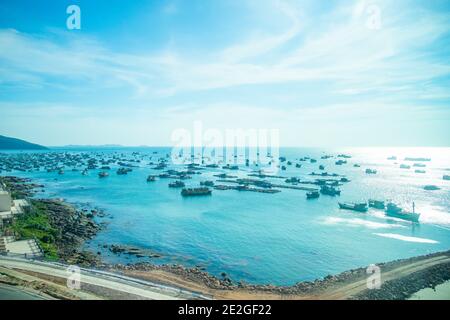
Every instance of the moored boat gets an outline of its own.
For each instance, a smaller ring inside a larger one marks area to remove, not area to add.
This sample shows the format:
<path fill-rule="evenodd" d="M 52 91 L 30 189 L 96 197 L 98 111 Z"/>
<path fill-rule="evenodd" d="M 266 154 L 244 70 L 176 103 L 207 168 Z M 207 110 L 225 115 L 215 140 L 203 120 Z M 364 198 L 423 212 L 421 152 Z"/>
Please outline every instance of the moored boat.
<path fill-rule="evenodd" d="M 99 178 L 104 178 L 110 175 L 106 172 L 101 172 L 99 173 L 98 174 Z"/>
<path fill-rule="evenodd" d="M 340 209 L 353 210 L 351 211 L 365 212 L 368 210 L 367 203 L 365 202 L 361 202 L 363 203 L 338 203 Z"/>
<path fill-rule="evenodd" d="M 378 209 L 385 209 L 385 202 L 383 201 L 371 199 L 369 199 L 368 203 L 370 207 Z"/>
<path fill-rule="evenodd" d="M 313 199 L 318 198 L 320 197 L 320 193 L 317 191 L 311 191 L 306 193 L 306 198 L 309 199 Z"/>
<path fill-rule="evenodd" d="M 212 192 L 209 188 L 205 187 L 202 187 L 198 188 L 183 188 L 181 192 L 181 195 L 185 197 L 190 196 L 200 196 L 211 195 L 212 193 Z"/>
<path fill-rule="evenodd" d="M 340 195 L 341 191 L 340 190 L 335 188 L 331 186 L 326 185 L 322 185 L 324 186 L 321 186 L 320 193 L 327 195 L 333 196 Z"/>
<path fill-rule="evenodd" d="M 181 181 L 177 180 L 177 181 L 172 182 L 167 185 L 171 188 L 180 188 L 185 187 L 185 183 Z"/>
<path fill-rule="evenodd" d="M 416 213 L 415 210 L 415 205 L 413 202 L 413 212 L 407 212 L 397 205 L 395 203 L 389 202 L 387 205 L 385 213 L 388 216 L 410 221 L 417 222 L 419 221 L 420 213 Z"/>

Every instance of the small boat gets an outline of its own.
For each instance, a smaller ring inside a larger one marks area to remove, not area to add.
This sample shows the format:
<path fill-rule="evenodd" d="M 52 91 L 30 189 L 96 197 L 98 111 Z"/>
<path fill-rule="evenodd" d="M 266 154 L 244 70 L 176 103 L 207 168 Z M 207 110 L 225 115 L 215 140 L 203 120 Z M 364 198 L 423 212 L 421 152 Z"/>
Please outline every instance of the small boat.
<path fill-rule="evenodd" d="M 64 170 L 63 169 L 59 169 L 58 172 L 59 176 L 60 175 L 64 174 Z"/>
<path fill-rule="evenodd" d="M 361 203 L 338 203 L 340 209 L 353 210 L 351 211 L 365 212 L 368 210 L 367 203 L 365 202 Z"/>
<path fill-rule="evenodd" d="M 417 169 L 416 168 L 415 173 L 425 174 L 427 172 L 425 170 L 421 170 Z"/>
<path fill-rule="evenodd" d="M 424 188 L 424 190 L 431 191 L 439 190 L 441 189 L 437 186 L 433 185 L 426 185 L 422 188 Z"/>
<path fill-rule="evenodd" d="M 87 175 L 88 174 L 88 170 L 86 169 L 84 169 L 81 174 L 83 175 Z"/>
<path fill-rule="evenodd" d="M 450 180 L 450 175 L 443 175 L 443 180 Z"/>
<path fill-rule="evenodd" d="M 413 201 L 413 212 L 409 212 L 405 211 L 400 207 L 394 203 L 391 202 L 387 204 L 387 205 L 385 213 L 387 216 L 399 218 L 405 220 L 416 222 L 418 222 L 419 221 L 420 213 L 416 213 L 415 210 L 415 205 Z"/>
<path fill-rule="evenodd" d="M 236 190 L 241 191 L 246 191 L 250 190 L 250 187 L 247 185 L 238 185 L 237 187 L 236 185 Z"/>
<path fill-rule="evenodd" d="M 147 178 L 147 182 L 151 182 L 156 181 L 156 177 L 153 175 L 149 175 Z"/>
<path fill-rule="evenodd" d="M 368 203 L 370 207 L 383 210 L 385 209 L 385 202 L 383 201 L 371 199 L 369 199 Z"/>
<path fill-rule="evenodd" d="M 202 186 L 207 186 L 211 187 L 214 186 L 214 181 L 207 180 L 209 181 L 201 181 L 200 184 Z"/>
<path fill-rule="evenodd" d="M 358 164 L 354 164 L 353 167 L 360 167 L 360 165 Z"/>
<path fill-rule="evenodd" d="M 407 157 L 403 160 L 408 161 L 414 161 L 419 162 L 419 161 L 423 162 L 427 162 L 431 161 L 431 158 L 427 158 L 417 157 L 419 158 L 413 157 Z"/>
<path fill-rule="evenodd" d="M 109 176 L 110 175 L 106 172 L 101 172 L 99 173 L 98 174 L 99 178 L 104 178 Z"/>
<path fill-rule="evenodd" d="M 336 160 L 335 165 L 340 165 L 345 164 L 348 162 L 345 160 L 341 160 L 341 159 L 337 161 Z"/>
<path fill-rule="evenodd" d="M 324 170 L 325 169 L 324 165 L 320 165 L 319 168 L 319 170 Z"/>
<path fill-rule="evenodd" d="M 331 186 L 325 185 L 323 185 L 320 190 L 320 193 L 327 195 L 333 196 L 340 195 L 341 191 L 340 190 L 335 188 Z"/>
<path fill-rule="evenodd" d="M 115 172 L 119 175 L 124 175 L 129 174 L 127 173 L 132 171 L 132 169 L 130 168 L 124 168 L 122 167 L 120 168 Z"/>
<path fill-rule="evenodd" d="M 177 180 L 177 181 L 172 182 L 167 185 L 171 188 L 180 188 L 185 187 L 185 183 L 181 181 Z"/>
<path fill-rule="evenodd" d="M 391 156 L 386 159 L 388 160 L 397 160 L 397 157 L 395 156 Z"/>
<path fill-rule="evenodd" d="M 400 166 L 401 169 L 409 169 L 412 167 L 410 165 L 402 164 Z"/>
<path fill-rule="evenodd" d="M 373 169 L 369 169 L 369 168 L 365 170 L 365 173 L 368 174 L 377 174 L 377 170 Z"/>
<path fill-rule="evenodd" d="M 212 193 L 212 192 L 209 188 L 205 187 L 202 187 L 198 188 L 183 188 L 181 192 L 181 194 L 183 197 L 192 196 L 200 196 L 211 195 Z"/>
<path fill-rule="evenodd" d="M 307 192 L 306 195 L 307 199 L 313 199 L 318 198 L 320 197 L 320 193 L 317 191 L 310 191 L 312 192 Z"/>

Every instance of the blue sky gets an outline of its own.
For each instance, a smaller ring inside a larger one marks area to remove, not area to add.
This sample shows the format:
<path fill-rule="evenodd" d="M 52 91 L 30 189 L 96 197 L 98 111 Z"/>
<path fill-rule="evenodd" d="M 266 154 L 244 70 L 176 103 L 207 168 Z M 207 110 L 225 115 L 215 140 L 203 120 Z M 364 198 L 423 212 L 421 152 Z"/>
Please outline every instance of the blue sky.
<path fill-rule="evenodd" d="M 0 134 L 18 137 L 47 145 L 86 144 L 171 145 L 171 132 L 179 128 L 192 129 L 194 121 L 202 121 L 204 127 L 216 129 L 280 129 L 280 144 L 287 146 L 450 146 L 450 1 L 382 1 L 246 0 L 62 1 L 3 1 L 0 5 Z M 66 8 L 72 4 L 80 5 L 81 12 L 81 30 L 68 30 Z"/>

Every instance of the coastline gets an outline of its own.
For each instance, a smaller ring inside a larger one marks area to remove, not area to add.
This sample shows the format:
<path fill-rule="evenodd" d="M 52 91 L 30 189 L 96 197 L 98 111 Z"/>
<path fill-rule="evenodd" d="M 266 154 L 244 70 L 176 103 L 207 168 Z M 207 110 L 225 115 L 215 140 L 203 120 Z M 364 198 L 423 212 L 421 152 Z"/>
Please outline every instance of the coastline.
<path fill-rule="evenodd" d="M 107 264 L 102 261 L 100 255 L 82 249 L 83 243 L 92 238 L 101 230 L 101 224 L 95 222 L 94 217 L 99 213 L 95 210 L 80 209 L 59 199 L 36 199 L 32 198 L 33 206 L 45 206 L 45 211 L 52 223 L 62 237 L 57 246 L 60 262 L 105 270 L 144 280 L 210 295 L 217 299 L 361 299 L 406 299 L 422 289 L 436 286 L 450 279 L 450 251 L 440 252 L 432 254 L 378 264 L 384 274 L 412 266 L 417 267 L 413 271 L 400 277 L 394 276 L 386 278 L 379 290 L 369 290 L 365 287 L 367 277 L 366 268 L 358 268 L 346 271 L 336 275 L 329 275 L 321 279 L 299 282 L 291 286 L 281 286 L 266 284 L 250 284 L 242 282 L 235 282 L 224 273 L 221 278 L 215 276 L 198 267 L 188 268 L 181 265 L 157 265 L 150 262 L 127 264 Z M 30 198 L 35 194 L 37 188 L 44 187 L 33 183 L 31 179 L 12 177 L 2 177 L 2 181 L 7 179 L 7 186 L 15 196 Z M 131 254 L 141 254 L 138 248 L 126 248 L 126 246 L 110 245 L 110 249 L 122 252 L 121 250 L 131 250 Z M 348 291 L 342 289 L 358 282 L 358 290 Z M 421 267 L 422 262 L 437 259 L 439 263 L 430 263 Z"/>

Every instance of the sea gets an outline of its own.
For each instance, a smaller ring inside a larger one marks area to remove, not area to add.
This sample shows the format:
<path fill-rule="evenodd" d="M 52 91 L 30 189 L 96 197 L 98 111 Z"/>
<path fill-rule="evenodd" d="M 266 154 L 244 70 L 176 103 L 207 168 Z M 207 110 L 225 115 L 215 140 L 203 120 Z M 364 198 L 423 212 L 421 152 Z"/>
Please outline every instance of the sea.
<path fill-rule="evenodd" d="M 46 186 L 36 197 L 64 198 L 68 202 L 81 205 L 86 204 L 103 209 L 108 216 L 95 218 L 107 225 L 96 237 L 85 244 L 86 249 L 100 253 L 102 258 L 109 263 L 151 262 L 156 264 L 175 263 L 190 267 L 198 266 L 219 277 L 225 272 L 232 280 L 256 284 L 291 285 L 301 281 L 312 280 L 351 269 L 450 249 L 450 182 L 442 177 L 450 174 L 450 148 L 351 148 L 331 149 L 309 148 L 281 148 L 278 153 L 293 163 L 276 174 L 286 177 L 298 177 L 302 180 L 313 180 L 312 172 L 321 172 L 318 168 L 322 163 L 327 173 L 336 173 L 346 177 L 351 181 L 340 186 L 341 195 L 336 197 L 321 195 L 319 199 L 306 200 L 306 191 L 289 189 L 273 194 L 232 190 L 213 190 L 211 197 L 181 197 L 179 189 L 168 187 L 169 179 L 158 179 L 153 182 L 146 182 L 147 175 L 162 173 L 149 164 L 148 159 L 156 159 L 172 152 L 170 148 L 131 147 L 91 148 L 53 148 L 45 152 L 102 153 L 107 157 L 118 155 L 125 157 L 138 156 L 144 158 L 128 175 L 116 175 L 114 164 L 108 178 L 99 179 L 97 170 L 90 170 L 86 176 L 67 167 L 63 175 L 43 170 L 32 172 L 2 172 L 1 175 L 14 175 L 30 178 Z M 365 213 L 339 209 L 338 202 L 361 202 L 369 199 L 390 200 L 411 211 L 414 202 L 415 211 L 421 213 L 419 224 L 386 216 L 384 211 L 371 208 Z M 259 168 L 251 162 L 248 167 L 240 165 L 238 170 L 227 170 L 220 168 L 209 168 L 185 181 L 187 187 L 198 186 L 200 181 L 216 180 L 215 174 L 226 173 L 244 178 Z M 127 254 L 118 255 L 111 253 L 104 245 L 119 244 L 142 247 L 161 254 L 161 258 L 140 258 Z M 430 158 L 431 162 L 405 161 L 406 157 Z M 169 163 L 168 169 L 181 170 L 185 166 Z M 318 162 L 298 161 L 303 157 L 315 158 Z M 436 185 L 439 190 L 424 190 L 425 185 Z M 378 170 L 376 174 L 365 174 L 367 168 Z M 269 179 L 273 183 L 284 183 L 284 179 Z M 346 164 L 336 165 L 338 159 L 347 160 Z M 409 164 L 411 169 L 401 169 L 400 164 Z M 352 158 L 336 158 L 340 154 L 348 155 Z M 421 163 L 426 167 L 413 167 L 414 163 Z M 415 173 L 416 169 L 425 170 L 425 173 Z M 325 155 L 334 155 L 327 159 L 320 159 Z M 301 168 L 296 168 L 295 163 L 301 163 Z M 387 159 L 396 155 L 396 161 Z"/>

